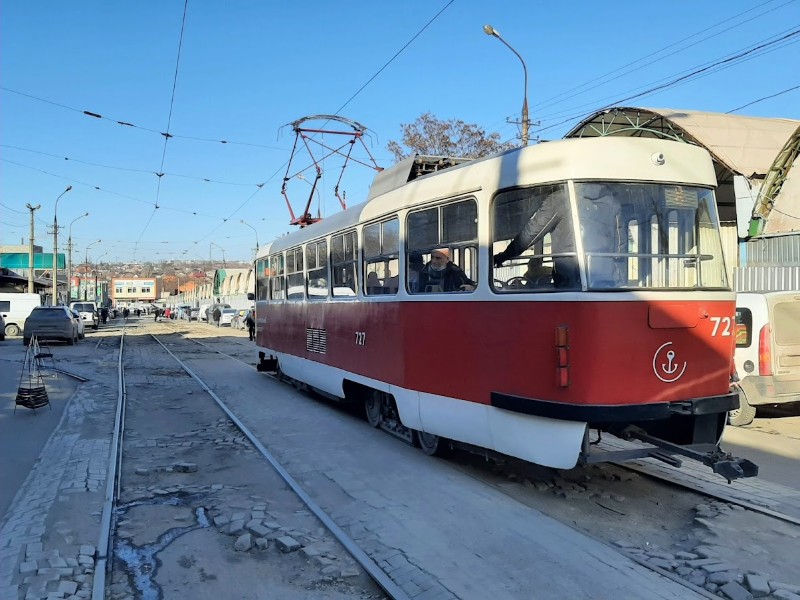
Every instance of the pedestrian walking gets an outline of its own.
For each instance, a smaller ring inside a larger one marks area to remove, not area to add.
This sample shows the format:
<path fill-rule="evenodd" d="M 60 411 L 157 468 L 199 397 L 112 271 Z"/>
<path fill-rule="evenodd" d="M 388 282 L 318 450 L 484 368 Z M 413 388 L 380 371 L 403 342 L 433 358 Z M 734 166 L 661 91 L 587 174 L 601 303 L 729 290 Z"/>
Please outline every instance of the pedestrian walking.
<path fill-rule="evenodd" d="M 255 337 L 255 317 L 253 309 L 249 310 L 245 319 L 246 324 L 248 329 L 249 339 L 250 341 L 254 341 Z"/>

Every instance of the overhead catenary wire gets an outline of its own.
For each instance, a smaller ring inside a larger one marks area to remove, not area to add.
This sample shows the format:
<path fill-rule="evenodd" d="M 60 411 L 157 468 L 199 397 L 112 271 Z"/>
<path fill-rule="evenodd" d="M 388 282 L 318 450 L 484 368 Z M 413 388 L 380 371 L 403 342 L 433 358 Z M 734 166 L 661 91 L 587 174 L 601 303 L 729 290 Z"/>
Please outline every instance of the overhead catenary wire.
<path fill-rule="evenodd" d="M 139 130 L 155 134 L 164 137 L 168 135 L 172 138 L 214 143 L 218 144 L 248 146 L 251 147 L 275 150 L 285 150 L 284 148 L 262 144 L 224 139 L 215 139 L 196 136 L 185 135 L 163 132 L 155 129 L 137 125 L 127 121 L 106 117 L 97 112 L 85 110 L 73 107 L 54 101 L 0 85 L 0 90 L 14 94 L 74 112 L 100 120 L 107 121 L 133 129 Z"/>
<path fill-rule="evenodd" d="M 777 39 L 766 38 L 769 41 L 762 41 L 753 46 L 716 60 L 693 68 L 690 72 L 685 72 L 663 83 L 653 84 L 648 89 L 605 104 L 588 112 L 575 113 L 556 123 L 538 129 L 537 133 L 555 128 L 568 122 L 583 118 L 606 108 L 623 105 L 627 102 L 685 83 L 690 80 L 708 73 L 717 67 L 728 68 L 746 59 L 754 53 L 771 47 L 776 44 L 784 43 L 790 39 L 792 44 L 800 41 L 800 28 L 782 32 Z"/>
<path fill-rule="evenodd" d="M 765 96 L 749 102 L 745 104 L 734 109 L 729 110 L 724 114 L 730 114 L 738 111 L 742 109 L 775 97 L 780 96 L 787 93 L 795 90 L 800 89 L 800 84 L 792 87 L 788 88 L 776 93 Z"/>
<path fill-rule="evenodd" d="M 340 111 L 350 104 L 354 98 L 358 96 L 358 94 L 362 92 L 364 88 L 378 77 L 390 64 L 411 42 L 408 43 L 390 60 L 383 65 L 363 86 L 345 102 L 339 110 Z M 226 218 L 217 217 L 213 217 L 210 215 L 203 215 L 208 217 L 221 219 L 221 222 L 215 227 L 213 231 L 217 231 L 221 227 L 229 220 L 230 220 L 248 204 L 252 201 L 261 190 L 261 187 L 247 196 L 243 203 Z M 151 206 L 158 206 L 163 209 L 168 210 L 173 210 L 176 212 L 181 212 L 187 214 L 199 214 L 194 212 L 194 211 L 176 208 L 169 208 L 166 206 L 158 199 L 156 203 L 150 202 L 146 202 L 139 199 L 133 199 L 138 202 L 143 202 Z M 188 136 L 180 136 L 172 134 L 168 127 L 168 132 L 171 137 L 185 137 L 188 139 L 198 139 L 204 141 L 212 141 L 224 143 L 230 143 L 224 140 L 207 140 L 204 138 L 199 138 Z M 767 5 L 769 2 L 761 4 L 755 8 L 740 14 L 741 15 L 757 9 Z M 280 168 L 271 176 L 268 181 L 272 181 L 281 170 Z M 431 19 L 416 36 L 411 41 L 417 37 L 432 21 Z M 440 12 L 441 13 L 454 2 L 450 1 Z M 160 132 L 155 129 L 151 130 L 159 135 L 164 136 L 164 132 Z M 507 131 L 510 125 L 506 124 L 502 129 L 503 131 Z M 771 11 L 786 5 L 785 4 L 781 4 L 779 7 L 771 9 Z M 71 107 L 61 105 L 57 105 L 72 110 Z M 173 174 L 164 173 L 163 176 L 171 175 L 172 176 L 176 176 Z M 122 122 L 120 124 L 131 126 L 131 124 Z M 722 22 L 723 23 L 731 21 L 734 17 Z M 247 145 L 260 146 L 256 144 L 244 144 Z M 120 194 L 120 197 L 131 197 Z M 693 36 L 689 36 L 689 38 L 685 38 L 681 41 L 691 38 Z M 142 241 L 142 236 L 140 236 L 138 241 Z M 84 113 L 87 111 L 79 111 L 78 112 Z M 173 84 L 173 94 L 174 92 L 174 82 Z M 164 148 L 166 151 L 166 142 Z M 148 171 L 148 173 L 152 173 L 152 171 Z M 681 43 L 681 42 L 676 42 L 676 44 Z M 203 238 L 206 239 L 208 235 Z M 635 64 L 634 62 L 629 64 Z M 176 72 L 177 70 L 177 64 L 176 66 Z M 241 185 L 247 185 L 246 183 Z M 759 14 L 764 14 L 763 12 Z M 165 140 L 170 138 L 165 138 Z"/>
<path fill-rule="evenodd" d="M 224 185 L 247 187 L 254 186 L 261 186 L 264 182 L 253 183 L 235 182 L 218 180 L 207 177 L 194 176 L 190 175 L 166 172 L 159 172 L 150 170 L 127 167 L 122 167 L 97 163 L 69 157 L 54 154 L 23 147 L 5 144 L 0 144 L 0 147 L 12 149 L 73 162 L 102 168 L 122 171 L 152 175 L 160 177 L 176 177 Z"/>
<path fill-rule="evenodd" d="M 689 40 L 729 22 L 746 15 L 777 0 L 769 0 L 756 7 L 751 8 L 726 19 L 700 31 L 692 34 L 613 70 L 564 91 L 556 95 L 533 104 L 532 108 L 539 110 L 549 107 L 565 96 L 575 97 L 576 92 L 593 84 L 592 89 L 614 81 L 693 47 L 739 27 L 751 24 L 753 20 L 780 9 L 797 1 L 789 0 L 778 6 L 769 9 L 711 35 L 703 38 L 693 43 L 679 48 L 671 52 L 639 66 L 634 69 L 627 69 L 649 58 L 654 57 Z M 613 77 L 608 77 L 620 73 Z"/>
<path fill-rule="evenodd" d="M 188 9 L 188 0 L 184 0 L 184 6 L 178 45 L 177 54 L 168 114 L 166 132 L 164 136 L 163 146 L 160 166 L 158 174 L 163 174 L 167 148 L 170 138 L 170 131 L 179 71 L 182 46 Z M 162 176 L 157 176 L 157 184 L 155 205 L 153 211 L 141 232 L 134 245 L 134 256 L 137 245 L 147 230 L 159 206 Z"/>
<path fill-rule="evenodd" d="M 800 42 L 797 36 L 800 30 L 795 26 L 749 46 L 710 61 L 693 66 L 676 73 L 671 74 L 643 85 L 628 89 L 620 94 L 633 94 L 626 98 L 610 100 L 616 96 L 606 96 L 596 101 L 566 108 L 558 112 L 542 116 L 540 120 L 544 122 L 568 115 L 567 120 L 581 117 L 583 113 L 575 114 L 575 111 L 587 107 L 595 107 L 599 104 L 610 106 L 647 96 L 664 89 L 672 88 L 762 56 L 764 54 L 783 48 L 784 46 Z"/>

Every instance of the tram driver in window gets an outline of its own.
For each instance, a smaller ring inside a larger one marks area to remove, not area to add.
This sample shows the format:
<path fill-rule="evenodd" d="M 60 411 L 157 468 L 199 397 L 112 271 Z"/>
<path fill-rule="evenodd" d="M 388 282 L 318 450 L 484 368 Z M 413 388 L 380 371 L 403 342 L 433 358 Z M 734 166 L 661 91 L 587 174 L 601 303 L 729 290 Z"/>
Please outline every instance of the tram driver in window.
<path fill-rule="evenodd" d="M 529 219 L 523 228 L 514 238 L 503 251 L 494 256 L 494 267 L 501 267 L 505 261 L 519 256 L 528 248 L 541 240 L 550 232 L 552 243 L 552 254 L 557 255 L 553 260 L 553 285 L 558 288 L 574 288 L 580 286 L 580 276 L 577 258 L 574 254 L 576 249 L 569 202 L 566 187 L 562 186 L 547 196 L 540 206 Z M 571 252 L 574 256 L 562 256 Z"/>
<path fill-rule="evenodd" d="M 438 248 L 431 251 L 431 260 L 420 273 L 418 285 L 421 292 L 446 292 L 473 291 L 477 284 L 469 278 L 461 268 L 450 260 L 450 248 Z"/>

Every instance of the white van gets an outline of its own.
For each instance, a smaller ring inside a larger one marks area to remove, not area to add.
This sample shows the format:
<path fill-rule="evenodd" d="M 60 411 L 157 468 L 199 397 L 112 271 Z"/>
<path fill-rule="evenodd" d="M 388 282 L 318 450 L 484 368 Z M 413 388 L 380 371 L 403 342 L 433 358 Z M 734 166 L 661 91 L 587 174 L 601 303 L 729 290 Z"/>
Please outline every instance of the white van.
<path fill-rule="evenodd" d="M 25 321 L 34 308 L 42 305 L 40 294 L 30 293 L 24 293 L 2 292 L 0 295 L 0 312 L 5 322 L 4 334 L 11 336 L 20 335 L 24 328 Z"/>
<path fill-rule="evenodd" d="M 737 293 L 736 326 L 735 332 L 736 340 L 734 359 L 740 390 L 740 408 L 728 414 L 732 425 L 746 425 L 752 422 L 758 405 L 773 405 L 800 401 L 800 291 L 762 292 Z"/>
<path fill-rule="evenodd" d="M 79 313 L 85 327 L 91 327 L 96 330 L 99 328 L 99 315 L 97 306 L 95 302 L 87 301 L 76 301 L 70 303 L 69 308 Z"/>

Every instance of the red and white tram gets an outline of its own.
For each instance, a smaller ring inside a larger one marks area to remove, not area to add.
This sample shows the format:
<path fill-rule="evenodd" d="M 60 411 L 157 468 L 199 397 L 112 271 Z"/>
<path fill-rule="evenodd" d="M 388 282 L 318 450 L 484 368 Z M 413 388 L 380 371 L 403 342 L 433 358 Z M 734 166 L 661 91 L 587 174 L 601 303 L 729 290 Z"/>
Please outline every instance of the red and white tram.
<path fill-rule="evenodd" d="M 426 157 L 410 158 L 377 175 L 367 201 L 270 243 L 257 256 L 256 316 L 262 370 L 272 370 L 335 398 L 363 401 L 368 420 L 433 454 L 447 441 L 462 442 L 551 467 L 570 468 L 581 462 L 601 460 L 591 452 L 590 429 L 647 441 L 649 449 L 603 454 L 603 459 L 680 453 L 698 458 L 729 479 L 757 474 L 755 464 L 723 454 L 717 446 L 729 411 L 739 406 L 737 394 L 729 392 L 735 305 L 724 267 L 714 193 L 716 181 L 709 153 L 694 145 L 657 139 L 607 137 L 549 142 L 471 161 Z M 430 273 L 432 254 L 448 256 L 472 283 L 450 291 L 442 284 L 419 286 L 421 262 Z M 509 242 L 527 229 L 529 234 L 508 252 Z M 560 213 L 543 218 L 548 203 Z M 534 232 L 534 221 L 548 221 Z"/>

